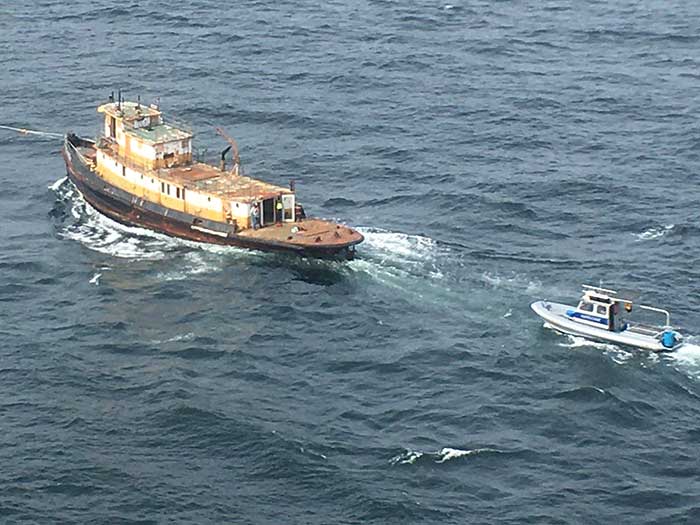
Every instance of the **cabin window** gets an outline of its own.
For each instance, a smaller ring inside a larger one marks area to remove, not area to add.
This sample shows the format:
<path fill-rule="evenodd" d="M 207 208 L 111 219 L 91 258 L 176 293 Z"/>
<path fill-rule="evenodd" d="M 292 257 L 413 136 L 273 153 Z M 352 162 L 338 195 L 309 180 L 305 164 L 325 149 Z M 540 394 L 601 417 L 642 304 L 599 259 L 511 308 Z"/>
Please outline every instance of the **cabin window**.
<path fill-rule="evenodd" d="M 593 304 L 589 303 L 582 303 L 578 308 L 584 311 L 593 312 Z"/>
<path fill-rule="evenodd" d="M 126 170 L 125 166 L 122 166 L 122 174 L 125 178 L 126 176 Z"/>
<path fill-rule="evenodd" d="M 185 188 L 182 188 L 181 193 L 181 197 L 184 201 L 185 199 Z"/>
<path fill-rule="evenodd" d="M 166 184 L 167 190 L 166 194 L 167 193 L 169 196 L 170 194 L 170 185 L 168 184 Z"/>
<path fill-rule="evenodd" d="M 208 199 L 208 202 L 211 202 L 211 197 L 206 198 Z"/>
<path fill-rule="evenodd" d="M 177 186 L 176 189 L 176 198 L 180 199 L 180 190 Z"/>
<path fill-rule="evenodd" d="M 598 314 L 605 315 L 607 312 L 607 310 L 605 306 L 599 305 L 597 307 L 597 312 Z"/>
<path fill-rule="evenodd" d="M 161 182 L 161 193 L 165 193 L 165 183 L 163 182 Z"/>

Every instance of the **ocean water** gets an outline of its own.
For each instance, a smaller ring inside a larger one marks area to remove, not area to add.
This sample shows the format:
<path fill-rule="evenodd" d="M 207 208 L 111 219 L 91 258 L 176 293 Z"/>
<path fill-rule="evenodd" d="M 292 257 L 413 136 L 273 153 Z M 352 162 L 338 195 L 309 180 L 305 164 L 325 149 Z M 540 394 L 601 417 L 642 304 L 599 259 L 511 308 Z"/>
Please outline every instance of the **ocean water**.
<path fill-rule="evenodd" d="M 95 107 L 118 89 L 147 103 L 158 96 L 164 109 L 194 124 L 200 153 L 213 161 L 224 145 L 213 130 L 219 124 L 238 140 L 247 173 L 282 185 L 295 178 L 299 197 L 309 213 L 358 226 L 367 237 L 352 263 L 322 262 L 190 243 L 114 223 L 88 207 L 65 177 L 59 139 L 0 131 L 0 464 L 0 522 L 5 523 L 379 523 L 700 523 L 700 328 L 698 182 L 700 167 L 700 3 L 670 0 L 547 1 L 373 0 L 342 2 L 212 2 L 44 0 L 0 4 L 0 125 L 93 136 L 99 126 Z M 583 282 L 638 289 L 644 302 L 667 307 L 691 343 L 675 354 L 653 355 L 557 335 L 532 314 L 528 305 L 537 298 L 573 302 Z"/>

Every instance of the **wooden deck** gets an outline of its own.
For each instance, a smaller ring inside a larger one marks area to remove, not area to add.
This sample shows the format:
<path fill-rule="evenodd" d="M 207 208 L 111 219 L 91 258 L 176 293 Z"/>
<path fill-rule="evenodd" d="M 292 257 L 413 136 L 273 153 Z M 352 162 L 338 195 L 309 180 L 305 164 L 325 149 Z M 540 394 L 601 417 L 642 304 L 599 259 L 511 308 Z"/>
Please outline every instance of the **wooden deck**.
<path fill-rule="evenodd" d="M 271 198 L 275 198 L 281 194 L 291 194 L 290 189 L 247 177 L 236 175 L 229 171 L 224 172 L 213 166 L 202 163 L 194 163 L 190 165 L 159 170 L 159 176 L 165 179 L 190 188 L 217 196 L 226 200 L 233 200 L 241 202 L 252 202 Z"/>
<path fill-rule="evenodd" d="M 363 240 L 363 236 L 355 230 L 346 226 L 319 219 L 306 219 L 298 222 L 287 222 L 263 227 L 256 230 L 250 229 L 239 232 L 240 236 L 253 238 L 276 242 L 293 244 L 306 247 L 321 246 L 342 246 L 356 244 Z"/>

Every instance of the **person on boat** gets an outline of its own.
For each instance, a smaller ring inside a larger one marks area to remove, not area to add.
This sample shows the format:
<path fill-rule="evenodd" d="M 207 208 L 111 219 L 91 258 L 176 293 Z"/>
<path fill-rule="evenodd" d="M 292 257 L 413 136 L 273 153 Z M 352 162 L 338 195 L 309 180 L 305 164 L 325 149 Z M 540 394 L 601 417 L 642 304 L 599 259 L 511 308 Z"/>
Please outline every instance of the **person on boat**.
<path fill-rule="evenodd" d="M 281 197 L 278 197 L 276 201 L 276 221 L 277 223 L 281 223 L 283 219 L 283 205 Z"/>
<path fill-rule="evenodd" d="M 295 217 L 297 221 L 300 221 L 306 218 L 305 210 L 304 209 L 302 205 L 297 203 L 296 205 L 295 203 Z"/>
<path fill-rule="evenodd" d="M 608 327 L 609 331 L 616 331 L 617 329 L 616 322 L 617 324 L 617 319 L 618 303 L 614 301 L 609 307 L 608 310 Z"/>
<path fill-rule="evenodd" d="M 258 203 L 254 203 L 251 208 L 251 225 L 254 230 L 258 229 L 259 225 L 259 212 Z"/>

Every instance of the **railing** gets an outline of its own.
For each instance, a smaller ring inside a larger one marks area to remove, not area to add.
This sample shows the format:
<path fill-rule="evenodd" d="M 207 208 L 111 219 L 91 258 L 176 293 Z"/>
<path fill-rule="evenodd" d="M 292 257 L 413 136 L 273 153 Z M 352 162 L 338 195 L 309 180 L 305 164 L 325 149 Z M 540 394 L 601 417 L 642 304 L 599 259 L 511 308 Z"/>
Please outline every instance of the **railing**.
<path fill-rule="evenodd" d="M 666 322 L 664 326 L 669 327 L 671 326 L 670 321 L 670 313 L 666 310 L 659 308 L 642 305 L 636 305 L 641 309 L 642 309 L 655 312 L 664 314 L 666 318 Z"/>
<path fill-rule="evenodd" d="M 581 286 L 584 290 L 588 290 L 615 295 L 619 292 L 612 290 L 600 287 L 598 287 L 590 285 L 585 285 L 585 284 Z"/>
<path fill-rule="evenodd" d="M 147 130 L 152 132 L 155 131 L 157 136 L 158 125 L 166 125 L 172 128 L 175 128 L 184 132 L 191 134 L 193 133 L 193 128 L 191 124 L 185 121 L 172 117 L 166 117 L 161 114 L 160 117 L 160 123 L 155 125 L 140 126 L 136 126 L 135 122 L 124 120 L 123 123 L 124 129 L 130 131 Z"/>
<path fill-rule="evenodd" d="M 193 129 L 192 125 L 188 122 L 180 119 L 168 116 L 168 117 L 161 115 L 162 121 L 163 123 L 181 130 L 191 134 L 193 133 Z"/>

